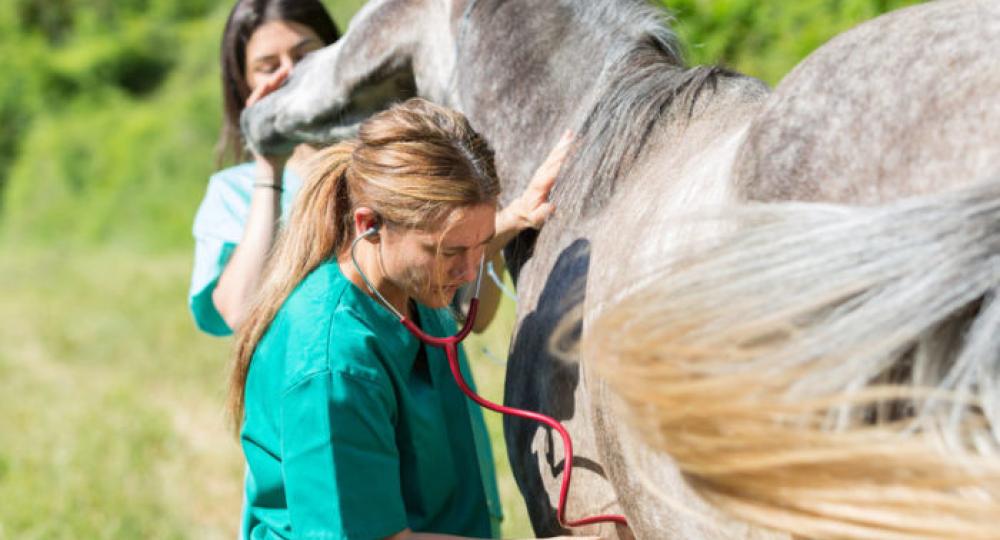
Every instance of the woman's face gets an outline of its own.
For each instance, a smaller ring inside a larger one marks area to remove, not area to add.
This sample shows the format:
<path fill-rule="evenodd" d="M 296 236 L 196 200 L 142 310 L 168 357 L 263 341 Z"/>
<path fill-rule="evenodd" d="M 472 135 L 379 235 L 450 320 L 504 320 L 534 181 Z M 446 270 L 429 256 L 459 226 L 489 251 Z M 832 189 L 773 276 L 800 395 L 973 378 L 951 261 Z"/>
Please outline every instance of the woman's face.
<path fill-rule="evenodd" d="M 432 308 L 444 307 L 449 304 L 459 286 L 472 281 L 476 278 L 486 246 L 494 236 L 496 208 L 492 203 L 454 209 L 436 229 L 428 231 L 387 227 L 381 234 L 381 260 L 384 274 L 393 285 L 421 303 Z"/>
<path fill-rule="evenodd" d="M 280 68 L 293 66 L 307 54 L 324 46 L 322 39 L 309 27 L 295 22 L 278 20 L 264 23 L 255 30 L 247 43 L 245 51 L 246 79 L 251 91 L 266 80 Z"/>

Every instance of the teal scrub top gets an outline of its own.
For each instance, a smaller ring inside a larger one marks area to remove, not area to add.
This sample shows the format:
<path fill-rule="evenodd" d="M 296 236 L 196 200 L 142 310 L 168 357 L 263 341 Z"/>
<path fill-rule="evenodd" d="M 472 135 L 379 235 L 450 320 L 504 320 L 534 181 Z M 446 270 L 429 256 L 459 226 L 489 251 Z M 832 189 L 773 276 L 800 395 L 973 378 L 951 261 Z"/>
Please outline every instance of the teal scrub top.
<path fill-rule="evenodd" d="M 288 297 L 260 342 L 252 359 L 246 383 L 245 416 L 240 439 L 247 460 L 241 538 L 378 539 L 406 529 L 478 537 L 496 537 L 501 516 L 489 440 L 480 409 L 457 389 L 443 351 L 422 344 L 387 310 L 345 278 L 334 260 L 311 272 Z M 447 310 L 417 306 L 421 328 L 433 335 L 452 335 L 457 326 Z M 464 353 L 460 351 L 462 371 L 472 384 Z M 418 360 L 418 347 L 424 347 L 425 360 Z"/>
<path fill-rule="evenodd" d="M 189 306 L 198 328 L 210 334 L 219 336 L 230 335 L 232 331 L 218 312 L 212 300 L 212 295 L 219 278 L 235 247 L 242 239 L 248 214 L 255 175 L 255 163 L 245 163 L 216 172 L 210 177 L 208 188 L 196 214 L 192 230 L 195 241 L 194 263 L 188 298 Z M 302 184 L 301 178 L 286 167 L 283 176 L 283 190 L 280 200 L 282 221 L 286 218 L 290 207 Z"/>

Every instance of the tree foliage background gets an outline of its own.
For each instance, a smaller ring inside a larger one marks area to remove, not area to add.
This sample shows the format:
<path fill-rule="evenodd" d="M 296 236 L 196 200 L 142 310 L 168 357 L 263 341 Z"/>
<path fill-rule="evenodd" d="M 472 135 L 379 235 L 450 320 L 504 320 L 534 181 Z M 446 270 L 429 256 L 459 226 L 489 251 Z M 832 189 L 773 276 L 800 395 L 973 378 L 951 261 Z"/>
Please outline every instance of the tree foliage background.
<path fill-rule="evenodd" d="M 240 504 L 241 459 L 237 444 L 224 428 L 221 407 L 228 343 L 197 334 L 184 305 L 192 245 L 190 225 L 214 164 L 213 153 L 221 118 L 217 48 L 230 0 L 3 0 L 0 4 L 0 278 L 0 481 L 0 538 L 232 538 Z M 847 27 L 915 0 L 664 0 L 692 63 L 721 63 L 774 84 L 810 51 Z M 507 535 L 530 535 L 508 471 L 503 473 Z M 507 306 L 505 324 L 493 335 L 468 347 L 474 357 L 504 357 L 512 310 Z M 482 360 L 480 387 L 499 396 L 504 369 Z M 363 0 L 324 0 L 342 29 Z M 489 419 L 495 446 L 502 445 L 498 419 Z"/>
<path fill-rule="evenodd" d="M 221 115 L 217 53 L 218 42 L 228 2 L 217 0 L 7 0 L 0 5 L 0 111 L 0 181 L 4 233 L 47 243 L 115 241 L 154 249 L 186 247 L 192 214 L 213 164 L 211 156 Z M 677 18 L 675 24 L 693 63 L 723 63 L 774 84 L 805 55 L 839 31 L 890 9 L 916 2 L 906 0 L 662 0 Z M 342 28 L 361 1 L 327 2 Z"/>

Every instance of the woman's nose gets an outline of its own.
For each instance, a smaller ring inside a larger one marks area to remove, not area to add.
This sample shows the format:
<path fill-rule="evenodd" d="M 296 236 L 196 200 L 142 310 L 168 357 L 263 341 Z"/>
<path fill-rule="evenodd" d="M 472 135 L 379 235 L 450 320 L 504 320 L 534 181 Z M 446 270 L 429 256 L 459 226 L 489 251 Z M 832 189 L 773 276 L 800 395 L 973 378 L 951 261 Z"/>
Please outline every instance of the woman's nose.
<path fill-rule="evenodd" d="M 475 279 L 478 269 L 482 254 L 470 252 L 463 257 L 461 263 L 454 269 L 453 278 L 462 282 L 470 282 Z"/>

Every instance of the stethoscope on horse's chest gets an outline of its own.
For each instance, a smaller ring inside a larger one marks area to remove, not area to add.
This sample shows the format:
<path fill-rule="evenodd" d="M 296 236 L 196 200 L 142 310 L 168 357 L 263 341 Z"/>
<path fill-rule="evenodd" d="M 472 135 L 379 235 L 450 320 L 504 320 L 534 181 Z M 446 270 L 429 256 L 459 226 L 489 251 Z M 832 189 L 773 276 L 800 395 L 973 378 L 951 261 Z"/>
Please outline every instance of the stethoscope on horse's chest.
<path fill-rule="evenodd" d="M 475 287 L 475 293 L 469 304 L 468 313 L 461 329 L 455 334 L 449 337 L 435 337 L 424 332 L 410 319 L 406 317 L 388 301 L 373 285 L 362 270 L 355 256 L 356 245 L 362 240 L 378 233 L 379 226 L 375 225 L 354 239 L 351 245 L 350 254 L 353 265 L 374 298 L 398 318 L 400 323 L 423 343 L 443 350 L 454 378 L 462 392 L 480 406 L 496 412 L 537 421 L 550 427 L 560 434 L 564 445 L 565 455 L 565 466 L 556 518 L 563 527 L 576 527 L 605 522 L 612 522 L 628 526 L 625 517 L 620 515 L 600 515 L 569 521 L 565 520 L 565 509 L 572 472 L 573 450 L 572 441 L 568 432 L 557 420 L 543 414 L 500 405 L 484 399 L 469 388 L 460 367 L 458 351 L 458 344 L 466 338 L 471 331 L 477 314 L 484 260 L 480 260 Z"/>

